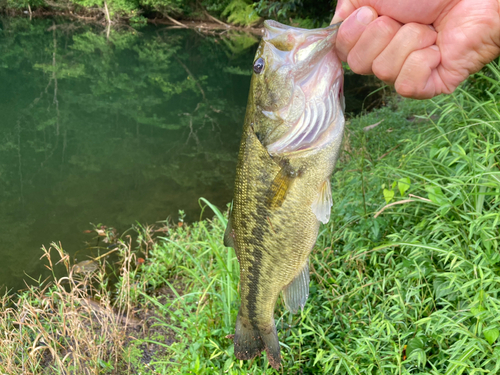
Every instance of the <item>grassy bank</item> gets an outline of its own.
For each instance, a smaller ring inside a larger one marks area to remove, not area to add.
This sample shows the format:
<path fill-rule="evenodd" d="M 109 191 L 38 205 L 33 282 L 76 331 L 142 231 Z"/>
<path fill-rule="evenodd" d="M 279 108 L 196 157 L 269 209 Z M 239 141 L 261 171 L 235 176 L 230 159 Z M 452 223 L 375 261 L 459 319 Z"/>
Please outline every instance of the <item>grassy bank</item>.
<path fill-rule="evenodd" d="M 284 374 L 492 374 L 500 372 L 500 316 L 500 255 L 498 251 L 500 212 L 500 107 L 500 69 L 493 63 L 452 95 L 429 101 L 396 100 L 388 106 L 349 121 L 344 153 L 332 181 L 334 203 L 330 224 L 323 226 L 311 259 L 310 297 L 303 312 L 291 317 L 279 301 L 275 316 L 282 348 Z M 99 259 L 100 266 L 85 273 L 77 273 L 62 250 L 55 246 L 50 253 L 53 266 L 62 258 L 69 276 L 24 292 L 16 300 L 5 295 L 0 304 L 0 374 L 116 373 L 201 374 L 277 373 L 268 366 L 265 356 L 248 362 L 234 360 L 232 341 L 225 336 L 233 333 L 238 304 L 238 265 L 233 253 L 221 244 L 226 221 L 226 211 L 208 207 L 216 212 L 214 219 L 187 226 L 180 222 L 158 227 L 137 227 L 138 238 L 135 244 L 126 237 L 119 240 L 117 286 L 109 288 L 105 276 L 107 257 Z"/>

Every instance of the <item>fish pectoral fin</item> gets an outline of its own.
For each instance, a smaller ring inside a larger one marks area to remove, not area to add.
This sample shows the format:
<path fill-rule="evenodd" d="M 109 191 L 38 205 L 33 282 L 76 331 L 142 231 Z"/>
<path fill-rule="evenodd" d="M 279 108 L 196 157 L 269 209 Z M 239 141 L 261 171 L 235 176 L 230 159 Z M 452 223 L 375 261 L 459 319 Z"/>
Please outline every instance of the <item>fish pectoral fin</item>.
<path fill-rule="evenodd" d="M 317 198 L 313 202 L 311 206 L 313 212 L 319 221 L 320 221 L 324 224 L 328 223 L 330 219 L 331 208 L 333 204 L 332 197 L 330 181 L 326 180 L 321 186 Z"/>
<path fill-rule="evenodd" d="M 306 260 L 306 264 L 296 277 L 283 290 L 283 295 L 286 308 L 293 314 L 297 313 L 299 309 L 303 309 L 307 300 L 309 292 L 309 262 Z"/>
<path fill-rule="evenodd" d="M 270 187 L 267 193 L 267 203 L 270 208 L 276 208 L 281 207 L 286 197 L 288 191 L 294 180 L 296 175 L 289 165 L 284 165 L 277 174 L 272 182 Z"/>

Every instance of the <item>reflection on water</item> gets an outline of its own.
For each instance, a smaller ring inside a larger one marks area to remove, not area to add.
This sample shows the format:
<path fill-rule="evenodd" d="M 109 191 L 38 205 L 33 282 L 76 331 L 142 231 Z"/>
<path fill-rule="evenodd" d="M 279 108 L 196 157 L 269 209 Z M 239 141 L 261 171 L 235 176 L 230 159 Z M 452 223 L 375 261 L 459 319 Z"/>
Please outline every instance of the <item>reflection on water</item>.
<path fill-rule="evenodd" d="M 150 27 L 135 31 L 113 31 L 108 39 L 101 29 L 92 26 L 45 20 L 0 19 L 0 173 L 0 256 L 2 260 L 0 284 L 13 289 L 23 287 L 24 273 L 37 277 L 42 271 L 40 247 L 59 240 L 70 255 L 85 249 L 90 238 L 84 231 L 92 228 L 91 224 L 103 223 L 123 231 L 136 222 L 150 223 L 176 216 L 179 209 L 185 210 L 187 220 L 198 220 L 200 213 L 198 198 L 203 196 L 222 208 L 231 200 L 236 159 L 249 86 L 251 63 L 259 40 L 253 35 L 225 33 L 217 36 L 206 36 L 195 31 Z"/>
<path fill-rule="evenodd" d="M 231 198 L 234 169 L 249 83 L 248 61 L 252 60 L 258 40 L 248 34 L 239 39 L 231 35 L 216 38 L 203 36 L 195 32 L 147 28 L 139 32 L 114 32 L 108 41 L 106 35 L 88 25 L 56 24 L 50 19 L 30 24 L 27 20 L 4 19 L 0 25 L 0 83 L 0 111 L 2 118 L 0 125 L 0 255 L 3 260 L 0 283 L 12 287 L 20 287 L 24 271 L 35 276 L 40 273 L 40 247 L 58 240 L 71 255 L 87 246 L 83 242 L 93 237 L 82 233 L 92 227 L 89 223 L 104 223 L 124 231 L 137 221 L 147 223 L 165 219 L 171 214 L 175 219 L 179 209 L 185 209 L 188 221 L 199 219 L 198 197 L 203 196 L 223 207 Z"/>

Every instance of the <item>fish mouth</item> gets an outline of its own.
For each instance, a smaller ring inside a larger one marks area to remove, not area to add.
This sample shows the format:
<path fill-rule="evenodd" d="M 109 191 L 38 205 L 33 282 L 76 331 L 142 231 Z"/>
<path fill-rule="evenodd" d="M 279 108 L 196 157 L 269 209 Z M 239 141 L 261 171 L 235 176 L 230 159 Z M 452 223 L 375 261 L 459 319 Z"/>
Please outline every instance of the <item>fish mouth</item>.
<path fill-rule="evenodd" d="M 340 24 L 335 24 L 326 28 L 309 30 L 286 26 L 274 21 L 266 21 L 264 41 L 271 44 L 280 51 L 285 63 L 291 65 L 290 78 L 293 82 L 293 94 L 289 103 L 272 116 L 281 118 L 286 123 L 287 131 L 267 146 L 267 150 L 272 154 L 276 154 L 320 148 L 329 142 L 343 130 L 343 113 L 344 109 L 342 65 L 335 52 L 335 44 L 337 32 Z M 265 115 L 269 117 L 270 113 L 266 111 Z"/>
<path fill-rule="evenodd" d="M 331 47 L 334 47 L 336 36 L 340 23 L 337 23 L 321 29 L 306 29 L 285 25 L 275 21 L 268 20 L 264 22 L 264 41 L 273 45 L 280 51 L 295 51 L 299 50 L 308 54 L 313 51 L 311 47 L 322 41 L 323 44 L 327 44 Z"/>
<path fill-rule="evenodd" d="M 306 29 L 289 26 L 272 20 L 268 20 L 264 22 L 265 33 L 263 39 L 266 42 L 271 44 L 281 52 L 291 52 L 285 56 L 288 63 L 299 64 L 295 69 L 300 71 L 303 66 L 314 64 L 327 54 L 328 50 L 333 49 L 335 45 L 337 31 L 341 23 L 335 24 L 325 28 L 315 29 Z"/>

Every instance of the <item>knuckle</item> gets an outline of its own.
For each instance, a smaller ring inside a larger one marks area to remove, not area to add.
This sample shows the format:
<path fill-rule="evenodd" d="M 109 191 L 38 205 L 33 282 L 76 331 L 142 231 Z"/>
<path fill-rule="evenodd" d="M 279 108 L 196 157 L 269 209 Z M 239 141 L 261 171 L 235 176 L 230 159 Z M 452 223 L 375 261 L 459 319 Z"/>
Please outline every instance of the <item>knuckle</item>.
<path fill-rule="evenodd" d="M 349 66 L 354 73 L 361 74 L 371 74 L 371 68 L 369 64 L 367 64 L 365 60 L 354 50 L 348 54 L 347 58 L 347 62 Z"/>
<path fill-rule="evenodd" d="M 411 82 L 403 80 L 397 80 L 394 87 L 395 87 L 396 92 L 398 92 L 401 96 L 411 98 L 415 98 L 420 97 L 417 89 L 413 82 Z"/>
<path fill-rule="evenodd" d="M 425 33 L 426 29 L 430 31 L 432 31 L 426 26 L 415 23 L 410 23 L 403 25 L 401 28 L 401 32 L 411 38 L 417 37 L 424 33 Z"/>
<path fill-rule="evenodd" d="M 372 67 L 373 74 L 383 81 L 386 82 L 390 83 L 394 82 L 395 79 L 393 71 L 386 63 L 386 62 L 378 58 L 374 60 Z"/>
<path fill-rule="evenodd" d="M 335 48 L 338 55 L 342 60 L 345 60 L 345 57 L 349 54 L 350 50 L 352 47 L 345 37 L 345 36 L 339 33 L 339 35 L 337 36 Z"/>
<path fill-rule="evenodd" d="M 353 33 L 352 28 L 346 27 L 346 25 L 342 24 L 338 30 L 337 39 L 337 40 L 346 41 L 350 41 L 355 38 L 354 37 Z"/>
<path fill-rule="evenodd" d="M 427 51 L 423 50 L 417 50 L 410 53 L 406 61 L 406 65 L 418 70 L 427 65 Z"/>
<path fill-rule="evenodd" d="M 397 37 L 403 46 L 408 46 L 414 49 L 420 49 L 431 45 L 436 41 L 437 33 L 430 28 L 428 26 L 416 23 L 409 23 L 402 26 L 398 33 Z"/>
<path fill-rule="evenodd" d="M 337 42 L 349 49 L 353 47 L 363 32 L 364 28 L 359 26 L 356 22 L 356 20 L 350 17 L 343 22 L 338 31 L 337 38 Z"/>
<path fill-rule="evenodd" d="M 371 23 L 367 28 L 372 28 L 377 30 L 377 34 L 379 34 L 383 37 L 391 37 L 395 35 L 397 31 L 401 28 L 400 24 L 396 21 L 386 16 L 381 16 Z"/>
<path fill-rule="evenodd" d="M 420 99 L 431 97 L 424 89 L 425 83 L 429 78 L 428 73 L 430 72 L 426 58 L 425 51 L 419 50 L 411 53 L 406 60 L 404 65 L 395 83 L 395 90 L 401 95 L 405 97 Z"/>

